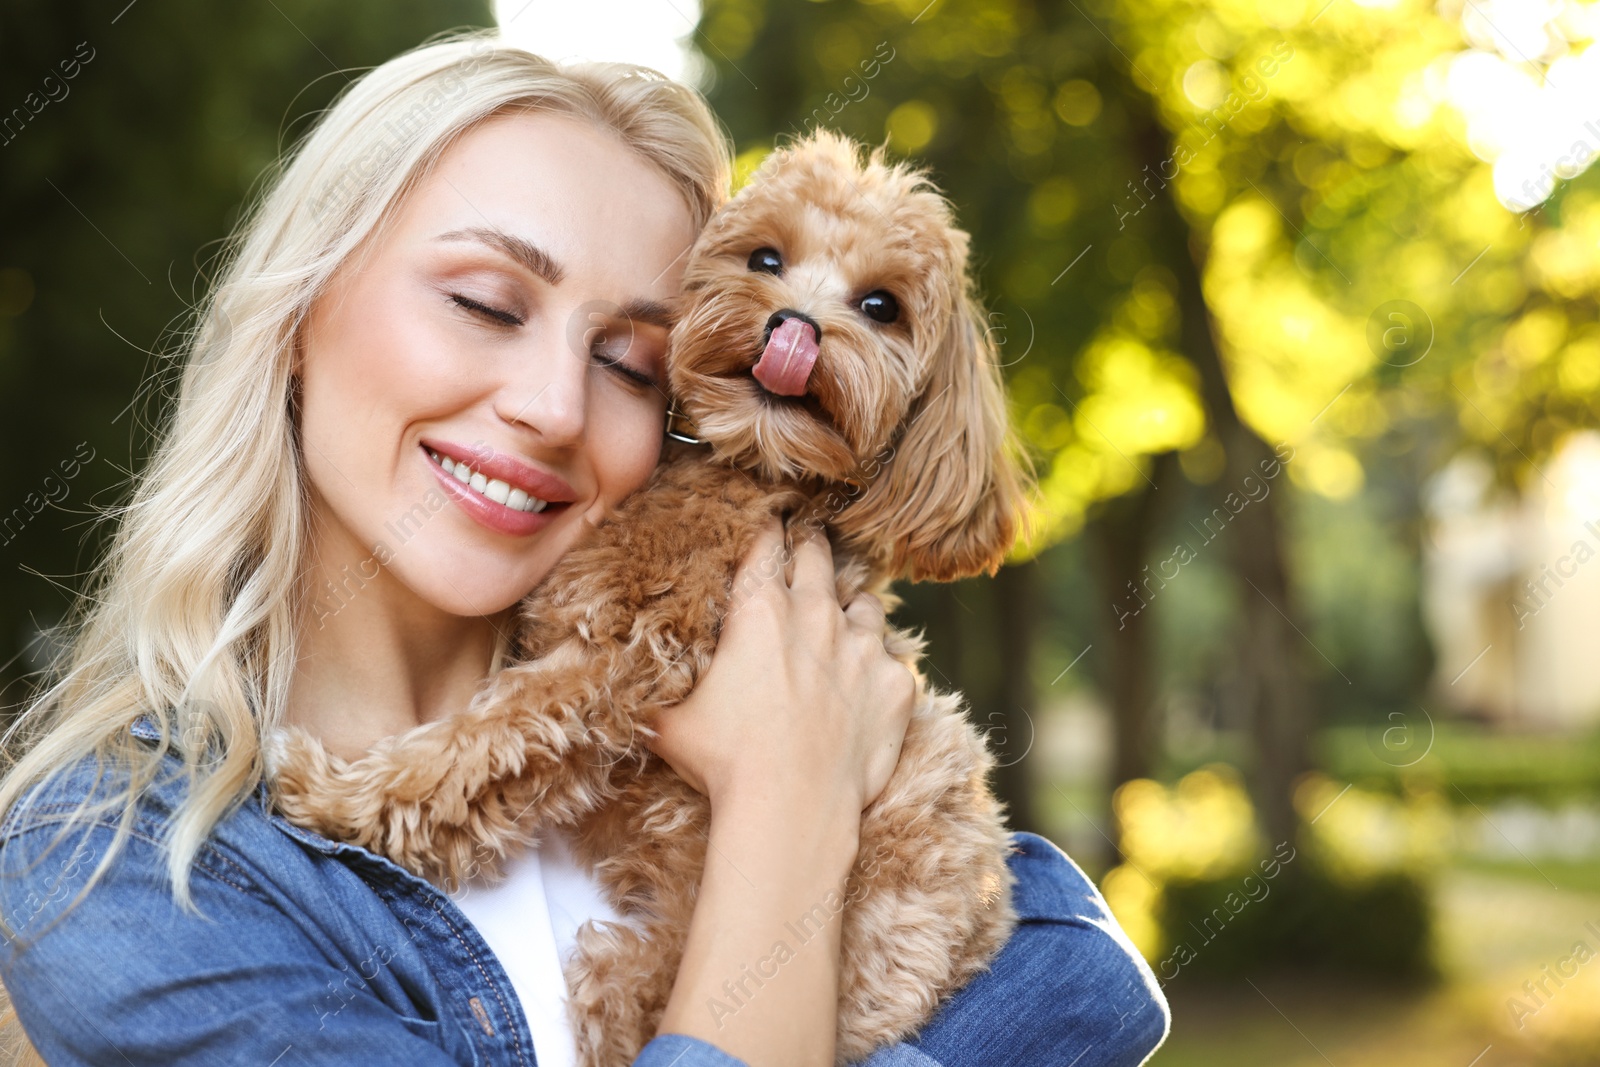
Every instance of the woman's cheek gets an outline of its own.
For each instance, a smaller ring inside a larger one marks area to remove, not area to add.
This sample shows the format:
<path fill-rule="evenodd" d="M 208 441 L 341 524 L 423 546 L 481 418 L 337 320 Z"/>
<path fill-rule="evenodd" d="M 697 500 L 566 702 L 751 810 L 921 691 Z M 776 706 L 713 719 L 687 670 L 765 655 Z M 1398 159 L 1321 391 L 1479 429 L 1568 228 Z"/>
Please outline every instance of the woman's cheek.
<path fill-rule="evenodd" d="M 635 452 L 637 458 L 634 462 L 630 474 L 630 484 L 624 495 L 640 487 L 647 481 L 659 462 L 663 442 L 662 419 L 651 418 L 645 422 L 641 429 Z"/>
<path fill-rule="evenodd" d="M 664 403 L 659 412 L 651 409 L 632 414 L 628 421 L 628 432 L 604 437 L 604 446 L 607 450 L 604 467 L 610 474 L 603 492 L 610 504 L 618 502 L 643 485 L 658 463 L 663 441 Z"/>

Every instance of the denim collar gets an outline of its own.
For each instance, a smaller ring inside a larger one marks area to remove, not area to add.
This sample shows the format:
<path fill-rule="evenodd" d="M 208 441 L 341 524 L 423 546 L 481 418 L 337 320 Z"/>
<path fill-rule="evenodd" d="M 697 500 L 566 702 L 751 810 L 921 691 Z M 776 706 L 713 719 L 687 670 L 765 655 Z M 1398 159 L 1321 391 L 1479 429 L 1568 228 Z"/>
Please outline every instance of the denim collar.
<path fill-rule="evenodd" d="M 162 741 L 162 732 L 155 719 L 147 712 L 139 715 L 130 726 L 130 733 L 134 738 L 144 741 L 158 743 Z M 259 784 L 254 794 L 255 798 L 261 803 L 264 811 L 270 812 L 270 790 L 264 778 Z"/>
<path fill-rule="evenodd" d="M 316 851 L 380 871 L 387 877 L 417 882 L 434 888 L 428 883 L 386 858 L 359 846 L 337 841 L 296 825 L 274 811 L 271 801 L 271 792 L 269 784 L 264 777 L 255 789 L 254 798 L 260 805 L 262 812 L 274 826 L 303 845 Z M 147 712 L 136 718 L 130 728 L 131 735 L 140 740 L 159 743 L 162 738 L 161 730 L 154 719 Z"/>

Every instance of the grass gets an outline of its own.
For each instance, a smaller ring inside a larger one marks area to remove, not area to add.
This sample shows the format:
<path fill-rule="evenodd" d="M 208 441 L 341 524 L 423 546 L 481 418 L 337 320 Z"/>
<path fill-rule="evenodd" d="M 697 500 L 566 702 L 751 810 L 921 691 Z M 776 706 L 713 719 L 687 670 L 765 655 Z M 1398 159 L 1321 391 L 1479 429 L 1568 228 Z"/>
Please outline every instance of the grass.
<path fill-rule="evenodd" d="M 1238 984 L 1177 985 L 1168 990 L 1174 1013 L 1173 1035 L 1152 1062 L 1157 1067 L 1543 1067 L 1600 1064 L 1600 940 L 1584 923 L 1600 928 L 1600 868 L 1574 863 L 1556 871 L 1541 861 L 1554 886 L 1527 865 L 1458 864 L 1440 873 L 1438 904 L 1441 981 L 1430 987 L 1335 981 L 1285 973 L 1257 974 Z M 1558 988 L 1545 980 L 1551 995 L 1532 1014 L 1512 1015 L 1511 1004 L 1535 1005 L 1522 988 L 1572 953 L 1577 941 L 1584 941 L 1597 955 Z"/>
<path fill-rule="evenodd" d="M 1456 864 L 1459 869 L 1483 874 L 1546 883 L 1553 889 L 1600 895 L 1600 860 L 1568 861 L 1541 857 L 1536 864 L 1525 860 L 1513 860 L 1463 859 Z"/>
<path fill-rule="evenodd" d="M 1182 977 L 1167 990 L 1174 1012 L 1173 1034 L 1152 1062 L 1163 1067 L 1600 1067 L 1600 861 L 1458 858 L 1437 873 L 1435 944 L 1440 979 L 1428 987 L 1262 970 L 1237 983 Z M 1550 808 L 1600 797 L 1600 732 L 1578 737 L 1502 733 L 1453 722 L 1439 722 L 1416 757 L 1385 752 L 1382 732 L 1347 726 L 1321 731 L 1316 745 L 1322 767 L 1337 779 L 1396 793 L 1434 793 L 1461 814 L 1519 797 Z M 1036 811 L 1058 840 L 1095 876 L 1109 857 L 1109 820 L 1099 782 L 1078 779 L 1040 792 Z M 1593 954 L 1559 985 L 1549 976 L 1564 962 L 1570 971 L 1580 942 Z M 1070 778 L 1067 768 L 1044 764 L 1044 778 Z M 1531 996 L 1524 983 L 1544 983 Z"/>
<path fill-rule="evenodd" d="M 1428 723 L 1426 735 L 1416 738 L 1417 752 L 1385 753 L 1382 742 L 1383 732 L 1378 726 L 1336 726 L 1320 731 L 1316 743 L 1320 766 L 1341 780 L 1400 787 L 1404 784 L 1438 787 L 1453 803 L 1486 803 L 1514 797 L 1552 804 L 1573 798 L 1592 798 L 1600 781 L 1600 732 L 1577 735 L 1541 733 L 1509 733 L 1461 723 Z"/>

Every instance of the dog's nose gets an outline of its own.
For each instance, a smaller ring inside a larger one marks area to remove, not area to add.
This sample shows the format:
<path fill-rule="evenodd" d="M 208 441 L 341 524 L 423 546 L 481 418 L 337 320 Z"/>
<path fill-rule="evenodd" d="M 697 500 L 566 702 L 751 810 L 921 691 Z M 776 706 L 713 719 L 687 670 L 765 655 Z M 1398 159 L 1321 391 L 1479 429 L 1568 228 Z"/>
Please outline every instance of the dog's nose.
<path fill-rule="evenodd" d="M 770 393 L 781 396 L 799 397 L 806 393 L 810 376 L 818 357 L 820 329 L 811 318 L 793 309 L 784 309 L 772 314 L 767 323 L 760 356 L 751 369 L 752 377 Z"/>
<path fill-rule="evenodd" d="M 786 308 L 775 312 L 770 316 L 765 325 L 763 343 L 785 321 L 792 318 L 798 319 L 811 327 L 815 340 L 820 343 L 822 332 L 820 326 L 809 316 L 799 311 Z"/>

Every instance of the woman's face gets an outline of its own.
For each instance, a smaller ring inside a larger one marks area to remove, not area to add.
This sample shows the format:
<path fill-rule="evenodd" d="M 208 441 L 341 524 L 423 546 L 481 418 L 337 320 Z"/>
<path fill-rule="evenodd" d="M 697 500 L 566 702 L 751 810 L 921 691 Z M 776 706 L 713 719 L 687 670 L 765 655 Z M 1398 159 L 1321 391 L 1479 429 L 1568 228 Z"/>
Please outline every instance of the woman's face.
<path fill-rule="evenodd" d="M 342 269 L 309 314 L 301 349 L 301 434 L 313 505 L 313 550 L 323 575 L 346 594 L 383 574 L 434 607 L 458 616 L 497 614 L 524 597 L 592 522 L 645 481 L 659 457 L 665 408 L 663 366 L 670 310 L 695 228 L 677 188 L 611 133 L 580 119 L 543 112 L 497 116 L 458 140 L 405 202 L 392 226 Z"/>

